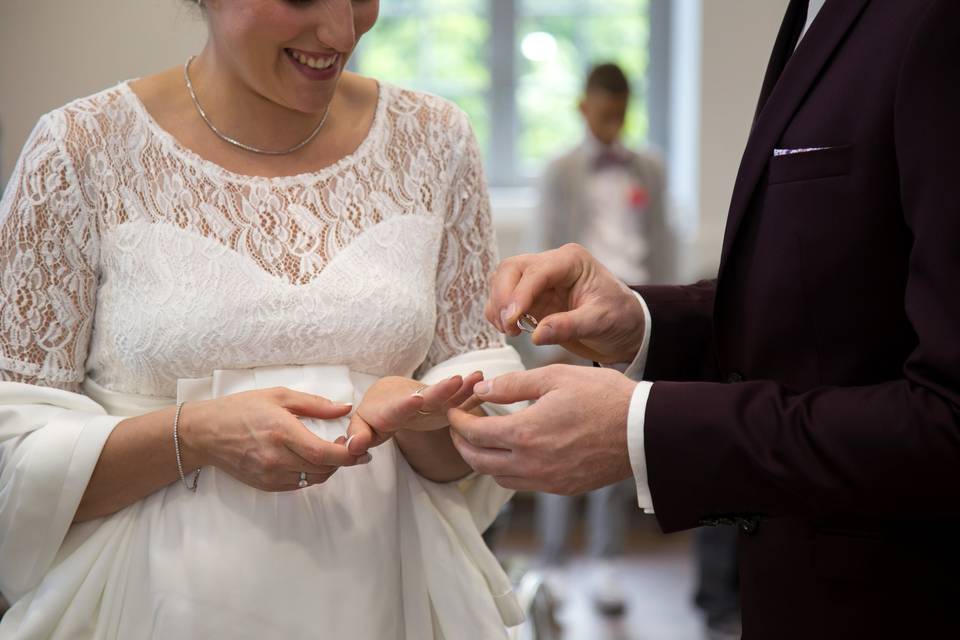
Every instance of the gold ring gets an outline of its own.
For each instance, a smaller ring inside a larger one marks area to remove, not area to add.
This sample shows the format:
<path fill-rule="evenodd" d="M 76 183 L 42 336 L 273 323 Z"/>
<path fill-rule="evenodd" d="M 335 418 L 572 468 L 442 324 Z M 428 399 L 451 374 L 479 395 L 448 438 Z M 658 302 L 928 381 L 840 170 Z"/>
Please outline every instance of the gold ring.
<path fill-rule="evenodd" d="M 535 317 L 528 313 L 524 313 L 517 319 L 517 326 L 522 332 L 533 333 L 536 329 L 538 325 L 538 321 Z"/>
<path fill-rule="evenodd" d="M 414 393 L 413 395 L 423 397 L 422 393 L 424 389 L 426 389 L 428 385 L 421 385 Z M 432 413 L 429 411 L 425 411 L 422 409 L 417 409 L 417 413 L 420 415 L 429 415 Z"/>

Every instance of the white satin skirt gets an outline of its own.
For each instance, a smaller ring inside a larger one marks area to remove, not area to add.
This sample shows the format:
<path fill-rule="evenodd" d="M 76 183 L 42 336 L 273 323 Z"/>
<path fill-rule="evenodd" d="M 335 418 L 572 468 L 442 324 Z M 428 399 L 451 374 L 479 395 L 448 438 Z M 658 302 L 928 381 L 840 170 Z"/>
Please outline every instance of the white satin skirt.
<path fill-rule="evenodd" d="M 353 640 L 507 638 L 507 627 L 520 623 L 523 617 L 506 576 L 480 536 L 511 494 L 486 477 L 471 477 L 458 483 L 435 484 L 413 472 L 392 441 L 372 450 L 371 464 L 341 469 L 325 483 L 286 493 L 259 492 L 214 468 L 203 468 L 196 493 L 178 482 L 107 518 L 70 527 L 49 570 L 36 588 L 17 603 L 0 628 L 0 638 L 76 637 L 138 639 L 220 638 L 238 640 L 348 639 Z M 321 365 L 218 371 L 208 378 L 178 382 L 178 400 L 188 402 L 280 385 L 320 395 L 333 401 L 358 403 L 376 378 L 349 371 L 346 367 Z M 135 398 L 115 394 L 89 383 L 84 391 L 111 415 L 136 415 L 148 409 Z M 303 419 L 309 430 L 331 442 L 346 432 L 348 418 L 336 420 Z M 41 618 L 45 611 L 56 618 L 52 626 Z"/>

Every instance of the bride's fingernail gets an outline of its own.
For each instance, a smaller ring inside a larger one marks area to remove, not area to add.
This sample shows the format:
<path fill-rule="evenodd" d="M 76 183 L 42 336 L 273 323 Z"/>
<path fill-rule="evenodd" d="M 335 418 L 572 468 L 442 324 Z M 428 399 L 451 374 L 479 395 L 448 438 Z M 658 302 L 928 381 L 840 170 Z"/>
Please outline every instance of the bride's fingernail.
<path fill-rule="evenodd" d="M 492 389 L 492 383 L 489 381 L 483 381 L 476 384 L 473 389 L 474 393 L 478 395 L 484 395 L 489 393 Z"/>

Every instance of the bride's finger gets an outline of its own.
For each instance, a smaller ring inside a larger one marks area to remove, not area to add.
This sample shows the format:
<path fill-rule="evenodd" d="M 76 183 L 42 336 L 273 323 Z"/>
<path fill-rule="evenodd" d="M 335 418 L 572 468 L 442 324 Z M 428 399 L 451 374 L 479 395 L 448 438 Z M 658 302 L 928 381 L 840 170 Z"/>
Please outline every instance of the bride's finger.
<path fill-rule="evenodd" d="M 351 466 L 358 463 L 357 457 L 351 454 L 344 445 L 337 444 L 320 438 L 314 434 L 299 420 L 293 419 L 288 430 L 286 431 L 284 445 L 291 451 L 307 462 L 317 466 Z"/>
<path fill-rule="evenodd" d="M 380 434 L 371 427 L 359 414 L 355 413 L 351 418 L 347 430 L 347 438 L 344 442 L 345 447 L 351 455 L 360 456 L 368 455 L 368 449 L 378 446 L 387 440 L 387 437 Z"/>
<path fill-rule="evenodd" d="M 414 393 L 413 398 L 419 397 L 423 399 L 422 404 L 416 408 L 426 412 L 436 412 L 443 408 L 450 398 L 462 388 L 463 382 L 463 377 L 456 375 L 424 388 Z"/>
<path fill-rule="evenodd" d="M 446 407 L 458 407 L 468 399 L 473 393 L 473 389 L 476 384 L 483 380 L 483 372 L 477 371 L 472 373 L 464 379 L 460 389 L 455 392 L 447 401 Z"/>
<path fill-rule="evenodd" d="M 306 473 L 312 475 L 329 475 L 341 467 L 337 465 L 317 465 L 307 461 L 287 447 L 281 449 L 272 456 L 269 463 L 264 466 L 264 471 L 271 475 L 284 477 L 294 473 Z M 366 455 L 362 454 L 356 457 L 356 464 L 361 465 L 369 461 Z M 330 444 L 343 446 L 347 439 L 342 436 Z"/>
<path fill-rule="evenodd" d="M 324 484 L 335 472 L 335 470 L 320 474 L 312 473 L 307 473 L 305 478 L 307 483 L 305 486 L 300 486 L 300 473 L 282 472 L 261 478 L 256 487 L 264 491 L 281 493 L 300 490 L 313 485 Z"/>
<path fill-rule="evenodd" d="M 461 403 L 458 409 L 465 412 L 470 412 L 481 406 L 485 402 L 476 395 L 472 395 Z"/>
<path fill-rule="evenodd" d="M 289 411 L 299 416 L 312 417 L 323 419 L 336 419 L 344 416 L 352 410 L 352 404 L 335 403 L 324 397 L 281 387 L 270 390 L 274 400 Z"/>

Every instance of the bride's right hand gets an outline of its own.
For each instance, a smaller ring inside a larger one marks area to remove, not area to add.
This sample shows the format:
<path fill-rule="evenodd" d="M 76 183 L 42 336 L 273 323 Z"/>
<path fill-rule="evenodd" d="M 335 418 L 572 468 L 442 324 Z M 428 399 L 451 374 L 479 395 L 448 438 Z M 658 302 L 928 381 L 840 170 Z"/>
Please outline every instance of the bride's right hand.
<path fill-rule="evenodd" d="M 297 490 L 301 472 L 306 472 L 309 484 L 324 483 L 339 467 L 368 463 L 369 455 L 353 456 L 347 450 L 342 436 L 334 442 L 323 440 L 314 434 L 299 420 L 298 416 L 326 419 L 338 419 L 350 413 L 353 405 L 333 403 L 326 398 L 281 387 L 233 394 L 212 400 L 186 403 L 182 410 L 179 427 L 181 444 L 185 454 L 199 466 L 215 466 L 250 486 L 267 492 Z"/>

